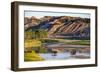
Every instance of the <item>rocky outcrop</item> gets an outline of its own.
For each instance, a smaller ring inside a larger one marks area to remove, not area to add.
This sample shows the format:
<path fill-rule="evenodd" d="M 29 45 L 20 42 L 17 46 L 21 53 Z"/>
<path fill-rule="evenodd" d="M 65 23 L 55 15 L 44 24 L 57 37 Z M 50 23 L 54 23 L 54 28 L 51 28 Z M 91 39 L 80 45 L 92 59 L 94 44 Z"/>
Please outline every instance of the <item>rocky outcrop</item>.
<path fill-rule="evenodd" d="M 35 18 L 37 17 L 32 16 L 31 18 L 25 17 L 24 20 L 25 29 L 29 28 L 30 27 L 38 25 L 40 23 L 40 19 Z"/>

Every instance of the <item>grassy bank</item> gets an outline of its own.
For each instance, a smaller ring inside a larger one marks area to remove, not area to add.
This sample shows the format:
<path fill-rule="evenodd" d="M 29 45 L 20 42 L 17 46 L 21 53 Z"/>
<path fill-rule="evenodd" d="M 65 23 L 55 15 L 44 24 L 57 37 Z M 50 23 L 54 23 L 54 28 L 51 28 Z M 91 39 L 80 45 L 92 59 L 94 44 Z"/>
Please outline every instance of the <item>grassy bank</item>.
<path fill-rule="evenodd" d="M 64 43 L 70 45 L 90 45 L 90 40 L 71 40 L 59 39 L 44 39 L 43 43 L 55 43 L 53 42 L 58 43 Z"/>
<path fill-rule="evenodd" d="M 24 61 L 27 61 L 25 62 L 30 61 L 43 61 L 44 59 L 36 53 L 33 51 L 31 52 L 25 52 L 24 55 Z"/>
<path fill-rule="evenodd" d="M 29 39 L 31 40 L 27 39 L 26 39 L 24 43 L 25 43 L 25 48 L 33 47 L 37 47 L 41 46 L 42 42 L 41 44 L 41 41 L 34 39 Z"/>
<path fill-rule="evenodd" d="M 79 40 L 81 41 L 72 42 L 68 42 L 65 44 L 77 45 L 90 45 L 90 41 L 88 40 Z"/>

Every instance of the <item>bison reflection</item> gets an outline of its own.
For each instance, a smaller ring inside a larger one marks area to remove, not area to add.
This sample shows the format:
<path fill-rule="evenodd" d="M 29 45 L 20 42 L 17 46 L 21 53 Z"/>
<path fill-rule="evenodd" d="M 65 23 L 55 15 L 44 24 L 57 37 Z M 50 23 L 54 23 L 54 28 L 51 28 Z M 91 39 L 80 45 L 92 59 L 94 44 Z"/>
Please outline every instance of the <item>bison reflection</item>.
<path fill-rule="evenodd" d="M 57 51 L 52 51 L 52 56 L 57 56 Z"/>
<path fill-rule="evenodd" d="M 58 53 L 60 52 L 57 50 L 53 50 L 51 51 L 52 55 L 53 56 L 57 56 L 57 52 Z M 69 51 L 71 55 L 76 55 L 77 51 L 74 49 L 73 49 Z M 68 52 L 67 50 L 66 54 Z M 64 52 L 64 51 L 63 50 L 63 52 Z"/>
<path fill-rule="evenodd" d="M 76 53 L 76 50 L 74 49 L 72 50 L 71 50 L 70 54 L 73 55 L 77 54 Z"/>

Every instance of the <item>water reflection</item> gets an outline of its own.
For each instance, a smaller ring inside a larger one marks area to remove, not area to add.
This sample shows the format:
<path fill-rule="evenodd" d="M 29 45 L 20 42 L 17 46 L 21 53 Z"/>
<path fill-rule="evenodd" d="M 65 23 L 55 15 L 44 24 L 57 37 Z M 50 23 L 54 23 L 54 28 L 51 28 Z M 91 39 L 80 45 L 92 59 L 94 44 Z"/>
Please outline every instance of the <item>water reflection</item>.
<path fill-rule="evenodd" d="M 86 46 L 86 48 L 76 48 L 78 47 L 72 48 L 65 47 L 63 48 L 64 47 L 60 48 L 62 47 L 58 48 L 52 48 L 54 47 L 50 48 L 46 48 L 42 46 L 40 47 L 35 47 L 31 49 L 33 50 L 37 53 L 43 58 L 46 60 L 50 60 L 54 59 L 52 60 L 57 59 L 75 59 L 73 58 L 78 59 L 85 59 L 90 58 L 90 50 L 88 47 L 88 50 Z"/>
<path fill-rule="evenodd" d="M 86 53 L 78 53 L 77 51 L 76 55 L 71 55 L 70 52 L 65 52 L 67 53 L 57 53 L 57 55 L 55 56 L 52 55 L 52 53 L 45 53 L 47 54 L 39 53 L 40 57 L 41 55 L 45 60 L 49 60 L 52 59 L 50 60 L 54 59 L 52 60 L 57 59 L 76 59 L 74 58 L 78 59 L 82 59 L 89 58 L 90 55 Z"/>

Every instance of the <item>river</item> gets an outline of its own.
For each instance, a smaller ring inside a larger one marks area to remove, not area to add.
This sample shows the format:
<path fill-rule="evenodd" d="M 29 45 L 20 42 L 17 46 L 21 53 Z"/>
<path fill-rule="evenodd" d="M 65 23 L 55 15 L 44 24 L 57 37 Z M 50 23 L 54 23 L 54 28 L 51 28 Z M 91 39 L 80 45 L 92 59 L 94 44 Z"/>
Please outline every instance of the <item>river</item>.
<path fill-rule="evenodd" d="M 64 59 L 83 59 L 91 57 L 90 56 L 90 54 L 88 53 L 81 53 L 77 52 L 75 55 L 71 55 L 70 52 L 65 52 L 67 53 L 57 53 L 56 56 L 52 56 L 54 55 L 51 53 L 47 53 L 43 54 L 43 53 L 38 54 L 46 60 L 51 60 Z"/>

